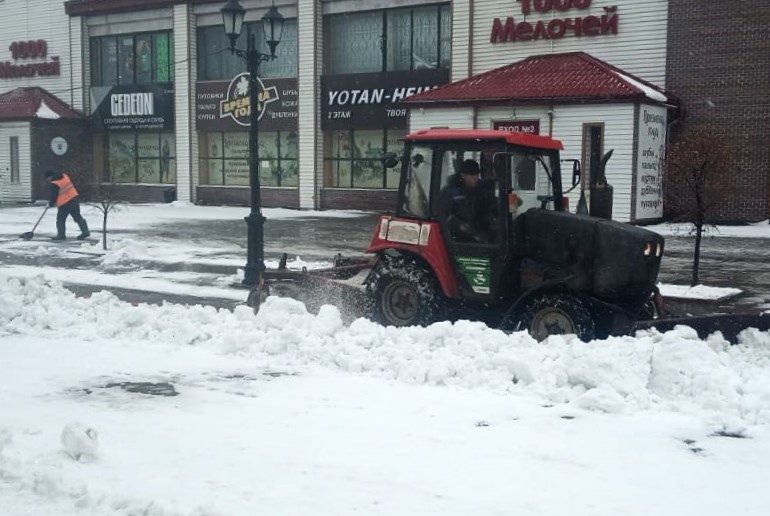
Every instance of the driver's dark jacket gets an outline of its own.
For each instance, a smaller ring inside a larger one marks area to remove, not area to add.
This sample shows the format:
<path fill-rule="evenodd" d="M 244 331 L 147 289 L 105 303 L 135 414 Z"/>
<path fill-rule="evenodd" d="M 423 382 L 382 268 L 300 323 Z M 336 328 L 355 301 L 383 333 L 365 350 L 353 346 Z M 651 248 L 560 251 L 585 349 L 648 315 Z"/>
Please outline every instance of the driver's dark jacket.
<path fill-rule="evenodd" d="M 450 180 L 449 184 L 443 188 L 440 194 L 438 206 L 438 213 L 440 220 L 445 221 L 450 233 L 455 241 L 464 242 L 489 242 L 492 234 L 489 216 L 490 212 L 493 208 L 493 201 L 486 193 L 488 189 L 481 183 L 472 188 L 464 188 L 460 175 L 455 173 Z"/>

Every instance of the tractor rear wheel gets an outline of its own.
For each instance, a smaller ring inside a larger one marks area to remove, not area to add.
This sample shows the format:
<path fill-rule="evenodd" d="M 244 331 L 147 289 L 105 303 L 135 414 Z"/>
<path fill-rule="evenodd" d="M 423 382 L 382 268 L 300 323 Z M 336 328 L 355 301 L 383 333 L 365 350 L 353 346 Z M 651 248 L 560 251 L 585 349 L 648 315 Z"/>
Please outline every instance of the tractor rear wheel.
<path fill-rule="evenodd" d="M 591 340 L 594 336 L 595 327 L 593 318 L 590 311 L 582 300 L 575 296 L 567 294 L 546 293 L 531 298 L 525 302 L 520 311 L 513 328 L 515 330 L 527 330 L 533 338 L 539 341 L 545 340 L 549 335 L 574 334 L 584 341 Z"/>
<path fill-rule="evenodd" d="M 411 258 L 383 256 L 373 271 L 367 289 L 367 296 L 371 304 L 371 318 L 381 324 L 396 326 L 427 325 L 445 317 L 443 294 L 433 273 Z"/>

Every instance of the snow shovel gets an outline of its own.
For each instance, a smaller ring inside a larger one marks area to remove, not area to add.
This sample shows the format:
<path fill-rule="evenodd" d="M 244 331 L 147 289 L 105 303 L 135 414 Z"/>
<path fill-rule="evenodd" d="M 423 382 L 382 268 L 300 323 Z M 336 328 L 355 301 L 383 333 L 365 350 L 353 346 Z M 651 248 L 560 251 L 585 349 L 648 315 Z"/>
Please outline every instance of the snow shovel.
<path fill-rule="evenodd" d="M 33 231 L 26 232 L 20 235 L 19 239 L 27 240 L 27 241 L 32 239 L 34 235 L 34 232 L 37 227 L 46 213 L 49 207 L 47 204 L 43 212 L 35 224 L 32 230 Z"/>

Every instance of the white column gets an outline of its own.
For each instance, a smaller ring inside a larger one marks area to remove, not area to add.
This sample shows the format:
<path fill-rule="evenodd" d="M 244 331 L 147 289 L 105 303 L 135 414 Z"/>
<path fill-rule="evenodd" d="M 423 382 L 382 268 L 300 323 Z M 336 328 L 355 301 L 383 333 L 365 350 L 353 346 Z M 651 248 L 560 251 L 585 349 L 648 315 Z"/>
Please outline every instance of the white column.
<path fill-rule="evenodd" d="M 473 0 L 453 0 L 452 5 L 452 19 L 451 23 L 452 29 L 451 56 L 451 74 L 450 81 L 453 82 L 471 77 L 472 73 L 471 53 L 473 52 L 471 41 L 471 37 L 473 22 L 471 18 L 474 15 L 472 11 Z"/>
<path fill-rule="evenodd" d="M 195 20 L 191 5 L 178 4 L 173 7 L 174 73 L 175 123 L 177 190 L 177 199 L 181 201 L 196 202 L 196 190 L 199 180 L 198 153 L 198 143 L 195 116 L 196 47 L 197 42 Z"/>
<path fill-rule="evenodd" d="M 84 111 L 87 116 L 91 113 L 86 111 L 86 100 L 88 97 L 88 89 L 84 84 L 90 84 L 90 48 L 87 29 L 83 17 L 69 17 L 69 42 L 71 50 L 70 63 L 71 70 L 70 91 L 68 96 L 59 97 L 70 104 L 74 109 Z"/>
<path fill-rule="evenodd" d="M 299 209 L 317 209 L 320 205 L 320 186 L 323 180 L 323 153 L 322 144 L 323 140 L 320 125 L 320 78 L 322 70 L 322 12 L 320 0 L 298 0 L 298 84 L 299 97 L 298 102 L 298 151 L 299 181 Z"/>

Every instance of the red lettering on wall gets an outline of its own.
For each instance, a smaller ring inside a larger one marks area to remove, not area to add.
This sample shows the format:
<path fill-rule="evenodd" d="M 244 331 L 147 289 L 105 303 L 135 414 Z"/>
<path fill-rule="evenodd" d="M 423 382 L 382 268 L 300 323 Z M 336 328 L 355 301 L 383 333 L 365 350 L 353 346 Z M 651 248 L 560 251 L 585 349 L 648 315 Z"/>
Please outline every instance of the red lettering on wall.
<path fill-rule="evenodd" d="M 592 15 L 581 17 L 559 18 L 555 17 L 549 20 L 529 21 L 523 21 L 516 23 L 514 17 L 500 18 L 493 18 L 490 43 L 522 41 L 528 41 L 540 39 L 557 39 L 568 36 L 578 37 L 611 34 L 618 34 L 619 18 L 617 11 L 617 6 L 604 7 L 605 14 L 600 16 Z M 565 11 L 572 8 L 584 10 L 589 8 L 592 0 L 517 0 L 524 15 L 530 14 L 533 10 L 539 12 L 548 12 Z"/>
<path fill-rule="evenodd" d="M 9 79 L 42 76 L 46 76 L 61 75 L 61 68 L 58 56 L 52 56 L 49 61 L 38 62 L 19 64 L 10 61 L 0 62 L 0 79 Z M 11 43 L 8 48 L 14 61 L 25 59 L 45 58 L 48 53 L 47 42 L 41 39 L 39 40 L 17 41 Z"/>
<path fill-rule="evenodd" d="M 31 40 L 29 41 L 22 41 L 12 42 L 8 49 L 11 51 L 13 60 L 32 58 L 45 57 L 47 54 L 47 42 L 44 40 Z"/>

